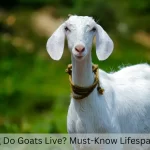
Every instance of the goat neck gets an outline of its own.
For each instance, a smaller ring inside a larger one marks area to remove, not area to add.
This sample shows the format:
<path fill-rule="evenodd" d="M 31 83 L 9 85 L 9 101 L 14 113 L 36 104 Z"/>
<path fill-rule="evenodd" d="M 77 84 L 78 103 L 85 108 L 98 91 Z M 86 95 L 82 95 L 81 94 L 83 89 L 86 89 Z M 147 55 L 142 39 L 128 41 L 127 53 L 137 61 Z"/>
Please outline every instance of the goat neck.
<path fill-rule="evenodd" d="M 89 85 L 93 84 L 94 80 L 94 75 L 92 71 L 92 67 L 91 54 L 88 54 L 84 59 L 79 61 L 77 60 L 72 56 L 72 79 L 74 84 L 80 86 L 91 86 Z"/>

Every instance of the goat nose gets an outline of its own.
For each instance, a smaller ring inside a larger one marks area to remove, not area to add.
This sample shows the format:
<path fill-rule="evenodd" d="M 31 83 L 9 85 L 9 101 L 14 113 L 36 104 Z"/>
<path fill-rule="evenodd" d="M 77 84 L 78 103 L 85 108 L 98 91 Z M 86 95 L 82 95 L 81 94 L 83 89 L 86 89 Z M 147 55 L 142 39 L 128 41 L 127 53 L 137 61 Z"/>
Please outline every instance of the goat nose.
<path fill-rule="evenodd" d="M 83 45 L 78 45 L 74 47 L 76 48 L 75 49 L 76 51 L 81 53 L 82 52 L 86 49 L 85 48 Z"/>

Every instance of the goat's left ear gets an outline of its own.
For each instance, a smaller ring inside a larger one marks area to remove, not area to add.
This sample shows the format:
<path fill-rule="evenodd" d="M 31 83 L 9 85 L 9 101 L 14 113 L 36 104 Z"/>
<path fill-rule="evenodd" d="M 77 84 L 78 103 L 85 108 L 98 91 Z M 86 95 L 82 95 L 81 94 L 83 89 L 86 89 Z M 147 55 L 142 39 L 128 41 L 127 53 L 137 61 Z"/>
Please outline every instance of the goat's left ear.
<path fill-rule="evenodd" d="M 96 53 L 99 60 L 104 60 L 108 58 L 112 52 L 114 47 L 113 41 L 111 39 L 101 26 L 97 24 L 96 29 L 97 29 L 96 38 Z"/>
<path fill-rule="evenodd" d="M 48 40 L 47 43 L 46 47 L 48 52 L 52 59 L 57 60 L 59 60 L 62 56 L 64 49 L 65 36 L 64 29 L 64 24 L 62 24 L 52 35 Z"/>

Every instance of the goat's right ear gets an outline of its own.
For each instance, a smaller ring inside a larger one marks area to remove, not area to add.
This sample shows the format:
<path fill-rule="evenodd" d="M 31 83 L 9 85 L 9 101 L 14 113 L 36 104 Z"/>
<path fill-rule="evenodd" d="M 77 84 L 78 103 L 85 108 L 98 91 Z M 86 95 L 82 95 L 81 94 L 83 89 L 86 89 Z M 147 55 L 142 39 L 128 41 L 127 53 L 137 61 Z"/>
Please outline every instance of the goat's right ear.
<path fill-rule="evenodd" d="M 59 60 L 62 56 L 64 49 L 65 35 L 64 28 L 64 24 L 62 24 L 52 35 L 48 40 L 46 46 L 48 52 L 52 59 L 57 60 Z"/>

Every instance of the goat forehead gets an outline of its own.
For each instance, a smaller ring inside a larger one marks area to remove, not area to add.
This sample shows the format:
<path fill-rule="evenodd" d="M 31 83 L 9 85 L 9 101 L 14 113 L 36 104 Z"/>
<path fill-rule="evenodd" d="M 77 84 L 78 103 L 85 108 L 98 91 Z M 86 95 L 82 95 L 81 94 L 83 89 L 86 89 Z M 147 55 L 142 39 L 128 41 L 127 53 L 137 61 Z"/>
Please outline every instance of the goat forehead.
<path fill-rule="evenodd" d="M 94 26 L 95 22 L 93 18 L 92 17 L 84 16 L 71 16 L 66 22 L 67 24 L 75 28 L 75 27 L 80 28 L 85 28 Z"/>

